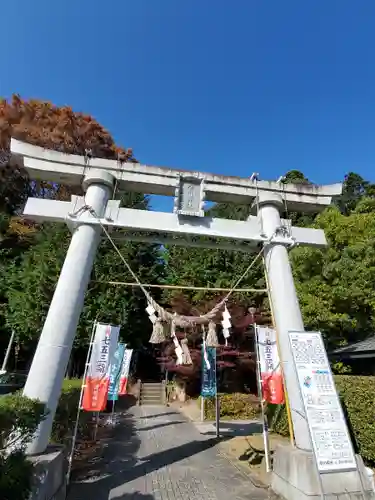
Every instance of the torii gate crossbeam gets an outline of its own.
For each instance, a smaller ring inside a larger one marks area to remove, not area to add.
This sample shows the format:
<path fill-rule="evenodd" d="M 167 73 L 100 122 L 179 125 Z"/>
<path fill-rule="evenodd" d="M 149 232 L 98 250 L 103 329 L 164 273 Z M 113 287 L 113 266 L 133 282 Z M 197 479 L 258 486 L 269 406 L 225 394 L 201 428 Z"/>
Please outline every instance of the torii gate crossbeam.
<path fill-rule="evenodd" d="M 12 139 L 11 146 L 12 162 L 22 162 L 32 178 L 79 185 L 83 182 L 86 193 L 85 200 L 75 196 L 71 202 L 29 199 L 24 212 L 25 216 L 39 220 L 67 221 L 73 229 L 73 235 L 43 329 L 24 391 L 27 396 L 44 401 L 50 410 L 50 416 L 41 424 L 38 434 L 29 448 L 30 453 L 42 453 L 49 442 L 51 427 L 82 307 L 84 298 L 97 248 L 101 237 L 101 227 L 88 212 L 72 218 L 71 214 L 84 203 L 92 207 L 105 225 L 143 231 L 155 231 L 166 234 L 192 236 L 211 236 L 221 241 L 229 239 L 251 244 L 261 244 L 277 233 L 274 239 L 265 249 L 265 263 L 274 310 L 276 326 L 280 334 L 280 349 L 291 407 L 296 443 L 299 448 L 311 451 L 311 444 L 295 374 L 292 367 L 290 347 L 287 336 L 289 330 L 303 331 L 304 327 L 292 276 L 287 247 L 294 243 L 317 246 L 326 246 L 324 231 L 304 228 L 293 228 L 289 234 L 278 232 L 285 223 L 279 215 L 287 203 L 289 210 L 320 211 L 330 204 L 331 198 L 341 193 L 341 184 L 326 186 L 285 185 L 283 191 L 277 183 L 191 172 L 186 172 L 91 158 L 88 164 L 85 158 L 47 150 Z M 182 203 L 174 215 L 120 208 L 117 202 L 110 199 L 116 180 L 119 188 L 148 193 L 175 195 Z M 233 221 L 203 217 L 202 200 L 255 203 L 260 214 L 245 221 Z M 200 192 L 198 205 L 195 195 Z"/>
<path fill-rule="evenodd" d="M 36 435 L 28 449 L 29 454 L 43 453 L 48 445 L 53 421 L 95 256 L 101 237 L 101 225 L 124 228 L 142 233 L 157 232 L 163 236 L 186 237 L 186 245 L 195 245 L 194 236 L 208 236 L 222 246 L 231 245 L 246 252 L 254 245 L 264 245 L 264 262 L 279 340 L 280 353 L 292 416 L 296 448 L 282 447 L 275 452 L 272 485 L 275 492 L 290 500 L 314 499 L 323 497 L 323 482 L 327 492 L 338 498 L 347 498 L 348 494 L 371 489 L 366 483 L 366 472 L 361 458 L 357 456 L 358 471 L 327 474 L 325 480 L 314 472 L 311 440 L 288 336 L 290 331 L 304 332 L 304 327 L 288 255 L 288 246 L 296 244 L 318 246 L 326 246 L 324 231 L 289 227 L 289 223 L 282 220 L 280 214 L 287 205 L 288 210 L 300 212 L 317 212 L 328 206 L 333 196 L 341 194 L 341 184 L 327 186 L 285 185 L 281 188 L 279 183 L 258 181 L 254 175 L 249 179 L 181 171 L 99 159 L 86 158 L 42 149 L 16 140 L 11 140 L 12 161 L 24 166 L 32 178 L 82 186 L 86 192 L 84 203 L 93 209 L 99 221 L 86 212 L 73 216 L 84 201 L 76 196 L 69 202 L 29 199 L 25 209 L 25 215 L 36 220 L 65 221 L 72 230 L 72 238 L 39 341 L 24 390 L 24 395 L 44 402 L 50 411 L 48 418 L 42 422 Z M 175 196 L 174 215 L 119 208 L 118 202 L 110 200 L 115 185 L 120 189 L 145 193 Z M 203 206 L 205 200 L 218 202 L 246 203 L 255 205 L 257 217 L 251 217 L 246 221 L 233 221 L 205 217 Z"/>

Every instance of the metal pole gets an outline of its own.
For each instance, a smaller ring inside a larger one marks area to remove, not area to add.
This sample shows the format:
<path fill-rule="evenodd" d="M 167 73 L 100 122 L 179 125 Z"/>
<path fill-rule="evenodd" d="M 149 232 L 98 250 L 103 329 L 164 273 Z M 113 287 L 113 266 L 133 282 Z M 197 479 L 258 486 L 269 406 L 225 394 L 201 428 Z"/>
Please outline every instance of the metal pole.
<path fill-rule="evenodd" d="M 261 378 L 261 371 L 259 349 L 258 334 L 257 330 L 257 326 L 254 322 L 255 339 L 256 355 L 257 359 L 256 366 L 256 372 L 258 392 L 258 396 L 260 400 L 262 417 L 263 436 L 265 456 L 266 466 L 266 471 L 268 472 L 271 470 L 270 459 L 269 434 L 268 429 L 268 421 L 264 406 L 263 394 Z"/>
<path fill-rule="evenodd" d="M 11 335 L 4 358 L 1 369 L 1 372 L 6 372 L 6 368 L 9 358 L 11 350 L 15 335 L 15 331 L 13 329 Z"/>
<path fill-rule="evenodd" d="M 114 418 L 115 404 L 115 400 L 112 400 L 112 408 L 110 420 L 110 424 L 114 425 Z"/>
<path fill-rule="evenodd" d="M 99 421 L 100 412 L 97 412 L 96 415 L 96 420 L 95 424 L 93 440 L 96 441 L 97 437 L 97 436 Z"/>
<path fill-rule="evenodd" d="M 268 279 L 269 289 L 274 311 L 275 327 L 279 335 L 280 351 L 292 416 L 296 446 L 301 449 L 312 451 L 312 445 L 306 419 L 304 407 L 300 392 L 296 373 L 294 368 L 291 349 L 289 344 L 288 331 L 304 331 L 304 326 L 295 287 L 287 248 L 283 244 L 270 242 L 265 248 L 264 254 L 265 264 L 265 270 Z M 259 195 L 259 215 L 263 222 L 263 228 L 267 237 L 272 237 L 282 226 L 280 212 L 283 208 L 283 200 L 279 194 L 262 191 Z"/>
<path fill-rule="evenodd" d="M 27 451 L 30 455 L 43 453 L 48 445 L 62 385 L 74 340 L 79 319 L 83 307 L 85 294 L 90 277 L 93 264 L 101 237 L 101 226 L 93 224 L 86 223 L 79 225 L 74 231 L 71 241 L 50 306 L 33 360 L 24 390 L 24 395 L 30 398 L 39 400 L 45 404 L 49 411 L 47 418 L 41 422 L 33 440 L 29 445 Z M 83 184 L 86 189 L 85 203 L 93 209 L 100 218 L 104 216 L 113 185 L 113 178 L 110 174 L 93 169 L 89 169 Z"/>
<path fill-rule="evenodd" d="M 211 368 L 215 368 L 216 386 L 216 398 L 215 405 L 216 425 L 216 438 L 220 438 L 220 403 L 218 391 L 218 380 L 217 373 L 218 375 L 217 366 L 217 351 L 215 348 L 215 366 Z"/>
<path fill-rule="evenodd" d="M 74 453 L 76 442 L 78 430 L 80 413 L 81 411 L 83 396 L 86 385 L 85 383 L 86 381 L 89 364 L 93 343 L 97 321 L 96 323 L 96 319 L 93 324 L 90 340 L 89 348 L 87 354 L 84 373 L 81 388 L 79 402 L 77 412 L 75 425 L 73 434 L 71 450 L 68 460 L 68 469 L 66 477 L 67 484 L 69 484 L 71 472 Z"/>
<path fill-rule="evenodd" d="M 217 392 L 216 394 L 216 399 L 215 403 L 216 409 L 216 438 L 219 438 L 220 436 L 220 405 L 219 396 Z"/>
<path fill-rule="evenodd" d="M 205 408 L 205 400 L 203 396 L 201 396 L 200 414 L 201 423 L 202 422 L 204 422 L 205 414 L 204 416 Z"/>

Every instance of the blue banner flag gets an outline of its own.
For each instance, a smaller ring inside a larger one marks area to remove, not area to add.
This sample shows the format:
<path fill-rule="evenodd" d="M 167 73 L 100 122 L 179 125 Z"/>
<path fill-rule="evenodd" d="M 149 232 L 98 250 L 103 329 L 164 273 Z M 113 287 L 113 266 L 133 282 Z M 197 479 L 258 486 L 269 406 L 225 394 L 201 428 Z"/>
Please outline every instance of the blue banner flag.
<path fill-rule="evenodd" d="M 107 396 L 108 401 L 118 401 L 118 392 L 120 380 L 120 376 L 122 361 L 124 356 L 125 348 L 125 344 L 119 343 L 112 360 L 110 370 L 110 381 L 108 393 L 108 398 Z"/>
<path fill-rule="evenodd" d="M 202 376 L 201 397 L 212 397 L 216 396 L 217 392 L 216 367 L 216 347 L 206 347 L 202 344 Z"/>

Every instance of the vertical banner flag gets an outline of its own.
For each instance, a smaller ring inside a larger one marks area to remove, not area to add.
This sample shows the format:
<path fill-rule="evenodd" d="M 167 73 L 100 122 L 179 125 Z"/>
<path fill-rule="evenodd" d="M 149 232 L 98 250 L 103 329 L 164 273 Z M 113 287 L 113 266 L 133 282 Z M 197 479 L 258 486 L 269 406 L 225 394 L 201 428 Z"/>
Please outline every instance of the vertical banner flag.
<path fill-rule="evenodd" d="M 134 349 L 125 349 L 124 356 L 122 359 L 121 371 L 120 378 L 120 385 L 119 390 L 118 392 L 120 396 L 124 396 L 126 393 L 126 388 L 128 384 L 129 373 L 130 367 L 130 362 L 132 358 L 133 350 Z"/>
<path fill-rule="evenodd" d="M 201 397 L 212 397 L 216 396 L 217 391 L 216 368 L 216 347 L 207 347 L 203 342 L 202 349 L 202 376 Z"/>
<path fill-rule="evenodd" d="M 127 394 L 127 385 L 129 374 L 131 358 L 132 358 L 133 350 L 131 349 L 125 349 L 121 367 L 120 382 L 118 394 L 123 395 Z"/>
<path fill-rule="evenodd" d="M 284 403 L 283 377 L 278 353 L 276 335 L 276 331 L 270 328 L 257 326 L 257 343 L 262 385 L 263 397 L 267 402 L 274 404 L 280 404 Z"/>
<path fill-rule="evenodd" d="M 117 347 L 120 327 L 99 323 L 97 323 L 91 353 L 89 363 L 87 370 L 82 405 L 82 410 L 96 412 L 103 411 L 106 406 L 110 380 L 110 367 Z"/>
<path fill-rule="evenodd" d="M 110 381 L 107 400 L 112 401 L 118 401 L 118 393 L 120 381 L 120 373 L 125 350 L 125 344 L 119 343 L 113 357 L 113 359 L 110 365 Z"/>

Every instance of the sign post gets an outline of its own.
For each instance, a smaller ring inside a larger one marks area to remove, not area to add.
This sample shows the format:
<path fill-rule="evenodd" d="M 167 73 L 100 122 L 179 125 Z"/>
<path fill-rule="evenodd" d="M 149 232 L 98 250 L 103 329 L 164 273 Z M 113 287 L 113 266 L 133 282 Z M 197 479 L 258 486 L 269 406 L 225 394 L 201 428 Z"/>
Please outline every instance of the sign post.
<path fill-rule="evenodd" d="M 315 460 L 316 467 L 321 488 L 322 500 L 324 496 L 322 474 L 338 473 L 357 471 L 361 484 L 363 497 L 365 498 L 364 486 L 362 482 L 349 432 L 347 427 L 343 410 L 337 392 L 321 333 L 317 332 L 299 332 L 289 331 L 289 337 L 290 345 L 303 403 Z"/>
<path fill-rule="evenodd" d="M 356 470 L 357 466 L 354 451 L 339 398 L 337 394 L 333 377 L 320 332 L 288 332 L 300 389 L 305 409 L 308 426 L 310 433 L 317 465 L 319 473 L 323 473 Z"/>

